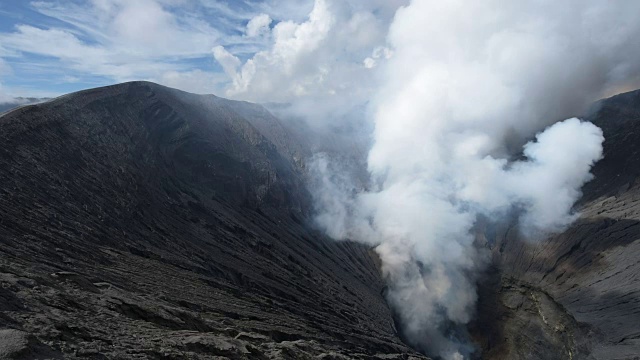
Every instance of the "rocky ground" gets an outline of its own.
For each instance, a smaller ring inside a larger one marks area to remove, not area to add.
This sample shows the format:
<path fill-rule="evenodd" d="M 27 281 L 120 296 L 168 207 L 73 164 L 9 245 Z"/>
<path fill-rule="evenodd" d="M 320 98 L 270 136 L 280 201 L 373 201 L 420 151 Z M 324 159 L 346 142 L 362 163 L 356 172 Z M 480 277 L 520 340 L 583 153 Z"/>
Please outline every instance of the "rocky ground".
<path fill-rule="evenodd" d="M 150 83 L 136 82 L 71 94 L 43 104 L 22 107 L 0 116 L 0 358 L 191 359 L 229 358 L 234 359 L 404 359 L 421 357 L 399 340 L 388 308 L 382 296 L 384 286 L 371 250 L 349 242 L 331 242 L 305 224 L 308 199 L 302 180 L 304 150 L 270 114 L 257 105 L 183 93 Z"/>
<path fill-rule="evenodd" d="M 577 207 L 582 216 L 566 231 L 539 242 L 524 242 L 514 226 L 505 225 L 492 229 L 485 229 L 484 237 L 490 239 L 494 267 L 480 284 L 479 319 L 474 323 L 474 334 L 485 350 L 483 357 L 493 359 L 640 359 L 640 184 L 637 180 L 640 173 L 640 90 L 605 100 L 595 105 L 592 113 L 588 118 L 603 129 L 605 134 L 604 157 L 592 170 L 596 177 L 583 188 L 584 195 Z"/>

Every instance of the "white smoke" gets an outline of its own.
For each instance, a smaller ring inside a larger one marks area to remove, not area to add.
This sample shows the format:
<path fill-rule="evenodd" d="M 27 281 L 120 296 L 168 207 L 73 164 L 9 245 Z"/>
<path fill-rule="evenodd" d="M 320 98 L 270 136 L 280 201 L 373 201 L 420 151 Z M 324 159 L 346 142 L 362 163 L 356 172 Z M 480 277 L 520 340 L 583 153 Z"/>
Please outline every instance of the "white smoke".
<path fill-rule="evenodd" d="M 545 130 L 523 148 L 524 160 L 511 161 L 525 140 L 555 121 L 577 114 L 609 88 L 637 74 L 637 50 L 628 50 L 640 33 L 627 14 L 635 12 L 623 6 L 611 16 L 611 9 L 594 2 L 573 3 L 559 6 L 550 2 L 526 6 L 500 2 L 488 3 L 415 1 L 397 12 L 388 37 L 394 56 L 383 66 L 384 78 L 374 103 L 375 119 L 374 145 L 369 155 L 369 168 L 379 188 L 344 202 L 352 209 L 351 228 L 345 227 L 345 220 L 327 219 L 327 214 L 343 217 L 345 204 L 340 212 L 324 211 L 319 217 L 326 224 L 341 224 L 337 231 L 344 237 L 381 244 L 376 248 L 383 261 L 383 270 L 390 282 L 389 298 L 404 326 L 403 332 L 412 343 L 433 355 L 452 359 L 472 352 L 458 328 L 471 320 L 476 299 L 475 275 L 484 265 L 483 253 L 475 247 L 471 230 L 478 215 L 500 216 L 515 207 L 522 209 L 521 224 L 526 232 L 558 231 L 576 218 L 570 209 L 580 195 L 580 187 L 590 179 L 589 168 L 601 157 L 603 137 L 597 126 L 574 119 L 559 122 Z M 605 36 L 615 24 L 620 34 Z M 627 68 L 625 77 L 616 72 Z M 334 225 L 328 232 L 335 236 Z"/>
<path fill-rule="evenodd" d="M 603 132 L 594 125 L 571 117 L 584 112 L 590 103 L 615 89 L 638 85 L 640 74 L 640 1 L 605 2 L 594 0 L 510 2 L 497 0 L 480 2 L 416 0 L 398 9 L 389 27 L 386 43 L 369 42 L 368 54 L 358 63 L 373 74 L 365 85 L 376 89 L 368 99 L 375 128 L 367 165 L 371 174 L 371 189 L 359 189 L 324 156 L 315 157 L 311 167 L 318 178 L 313 190 L 319 212 L 318 221 L 334 239 L 352 239 L 377 246 L 389 284 L 388 298 L 403 326 L 403 333 L 411 343 L 430 354 L 447 359 L 459 359 L 474 351 L 465 338 L 464 327 L 472 318 L 476 300 L 475 281 L 487 258 L 475 244 L 471 231 L 478 217 L 498 218 L 517 208 L 524 234 L 537 234 L 560 230 L 576 218 L 571 207 L 579 197 L 582 185 L 591 178 L 590 168 L 602 155 Z M 316 35 L 307 42 L 289 42 L 314 50 L 305 54 L 323 54 L 323 46 L 342 42 L 328 35 L 341 36 L 335 31 L 340 15 L 333 13 L 329 2 L 318 0 L 307 26 L 314 27 Z M 280 63 L 269 73 L 269 59 L 283 49 L 276 40 L 273 49 L 253 59 L 256 72 L 244 73 L 249 61 L 234 76 L 247 82 L 230 90 L 241 92 L 282 85 L 257 74 L 275 74 L 282 79 L 295 73 L 283 71 Z M 321 79 L 344 78 L 344 73 L 328 71 Z M 305 69 L 309 69 L 314 59 L 305 56 Z M 293 94 L 287 86 L 276 94 Z M 350 69 L 332 64 L 333 68 Z"/>

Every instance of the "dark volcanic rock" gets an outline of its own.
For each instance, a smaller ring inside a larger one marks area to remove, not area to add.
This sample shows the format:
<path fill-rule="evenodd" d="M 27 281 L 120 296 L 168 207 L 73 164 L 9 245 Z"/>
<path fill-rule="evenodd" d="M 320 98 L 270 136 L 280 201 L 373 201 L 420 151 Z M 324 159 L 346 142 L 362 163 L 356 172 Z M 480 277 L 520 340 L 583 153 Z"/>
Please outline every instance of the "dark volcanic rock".
<path fill-rule="evenodd" d="M 349 242 L 333 242 L 310 230 L 303 221 L 309 201 L 300 175 L 305 153 L 273 116 L 258 106 L 214 97 L 188 94 L 149 83 L 137 82 L 74 93 L 42 104 L 18 108 L 0 117 L 0 333 L 0 352 L 4 356 L 40 358 L 84 357 L 89 358 L 328 358 L 404 358 L 414 353 L 397 338 L 390 312 L 381 295 L 383 287 L 371 250 Z"/>
<path fill-rule="evenodd" d="M 473 330 L 485 350 L 485 357 L 493 359 L 636 359 L 640 357 L 640 184 L 637 180 L 640 173 L 640 90 L 601 101 L 590 119 L 604 130 L 604 159 L 597 163 L 593 170 L 595 178 L 583 188 L 584 195 L 579 205 L 580 219 L 564 232 L 539 243 L 528 243 L 521 240 L 515 227 L 503 226 L 495 231 L 496 242 L 492 248 L 495 268 L 481 285 L 478 317 Z"/>

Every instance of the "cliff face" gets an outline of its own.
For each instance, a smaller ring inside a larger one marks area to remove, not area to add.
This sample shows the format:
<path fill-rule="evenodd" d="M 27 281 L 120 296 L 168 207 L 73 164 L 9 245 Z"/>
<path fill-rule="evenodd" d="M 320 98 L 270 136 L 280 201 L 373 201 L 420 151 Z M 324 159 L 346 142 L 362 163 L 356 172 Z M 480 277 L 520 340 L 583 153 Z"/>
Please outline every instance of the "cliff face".
<path fill-rule="evenodd" d="M 631 359 L 640 355 L 640 184 L 637 180 L 640 173 L 640 90 L 604 100 L 594 106 L 594 112 L 588 118 L 603 129 L 605 136 L 604 157 L 593 169 L 595 178 L 584 187 L 582 199 L 577 207 L 581 214 L 580 219 L 564 232 L 537 243 L 526 242 L 521 239 L 516 228 L 506 224 L 486 232 L 487 236 L 495 239 L 492 248 L 494 268 L 481 285 L 478 319 L 474 327 L 478 339 L 484 346 L 486 358 L 503 359 Z"/>
<path fill-rule="evenodd" d="M 382 296 L 383 284 L 370 249 L 348 242 L 334 242 L 309 229 L 303 220 L 309 201 L 302 180 L 302 160 L 307 154 L 274 117 L 257 105 L 184 93 L 149 83 L 137 82 L 79 92 L 49 102 L 12 110 L 0 117 L 0 357 L 35 358 L 89 357 L 94 358 L 293 358 L 367 358 L 385 355 L 392 358 L 416 354 L 397 338 L 391 314 Z"/>

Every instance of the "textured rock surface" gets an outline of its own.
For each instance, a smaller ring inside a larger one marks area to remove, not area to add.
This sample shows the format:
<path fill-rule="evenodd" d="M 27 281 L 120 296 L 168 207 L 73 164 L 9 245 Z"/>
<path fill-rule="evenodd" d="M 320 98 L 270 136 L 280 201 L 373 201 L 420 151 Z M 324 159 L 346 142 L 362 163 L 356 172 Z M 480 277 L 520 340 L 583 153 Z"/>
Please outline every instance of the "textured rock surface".
<path fill-rule="evenodd" d="M 19 357 L 24 355 L 28 350 L 28 341 L 27 334 L 21 331 L 13 329 L 2 329 L 0 332 L 0 358 L 6 358 Z"/>
<path fill-rule="evenodd" d="M 335 243 L 310 230 L 302 221 L 309 202 L 300 176 L 304 151 L 269 113 L 255 105 L 184 93 L 148 83 L 136 82 L 76 93 L 42 104 L 18 108 L 0 117 L 0 329 L 0 354 L 17 358 L 251 358 L 330 359 L 357 358 L 405 358 L 414 353 L 398 339 L 389 310 L 382 296 L 383 285 L 372 254 L 367 248 L 348 242 Z"/>
<path fill-rule="evenodd" d="M 636 180 L 640 174 L 640 92 L 636 91 L 601 101 L 596 107 L 590 119 L 605 131 L 604 158 L 594 168 L 595 179 L 583 188 L 584 195 L 579 205 L 581 218 L 566 231 L 540 243 L 523 243 L 514 227 L 504 226 L 491 230 L 495 242 L 492 247 L 495 269 L 482 284 L 478 320 L 475 325 L 475 333 L 485 350 L 486 357 L 496 359 L 640 359 L 640 182 Z"/>

